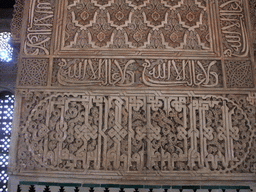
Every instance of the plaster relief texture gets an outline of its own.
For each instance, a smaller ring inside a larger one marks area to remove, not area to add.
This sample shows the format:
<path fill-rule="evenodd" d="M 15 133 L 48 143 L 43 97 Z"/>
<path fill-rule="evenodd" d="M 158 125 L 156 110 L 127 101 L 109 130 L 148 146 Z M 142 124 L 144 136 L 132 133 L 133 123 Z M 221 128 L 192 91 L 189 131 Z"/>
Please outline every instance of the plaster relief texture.
<path fill-rule="evenodd" d="M 246 181 L 251 182 L 255 181 L 256 161 L 256 107 L 255 68 L 252 30 L 255 24 L 251 9 L 252 1 L 242 0 L 65 0 L 29 0 L 24 4 L 23 25 L 16 95 L 16 116 L 14 124 L 10 165 L 11 178 L 35 181 L 67 181 L 92 183 L 155 184 L 192 184 L 198 182 L 225 184 L 240 184 Z"/>

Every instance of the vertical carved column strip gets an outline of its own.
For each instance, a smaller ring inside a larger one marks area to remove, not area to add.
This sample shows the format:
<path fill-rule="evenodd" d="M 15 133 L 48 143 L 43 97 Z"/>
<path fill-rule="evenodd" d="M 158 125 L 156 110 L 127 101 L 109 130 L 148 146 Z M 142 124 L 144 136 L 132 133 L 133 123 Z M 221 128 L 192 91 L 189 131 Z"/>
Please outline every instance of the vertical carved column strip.
<path fill-rule="evenodd" d="M 29 10 L 29 14 L 26 37 L 23 50 L 25 55 L 31 56 L 40 55 L 50 55 L 50 51 L 52 35 L 54 15 L 55 15 L 54 11 L 55 7 L 53 2 L 42 1 L 30 0 Z"/>
<path fill-rule="evenodd" d="M 24 0 L 16 0 L 15 3 L 14 7 L 13 18 L 11 24 L 11 26 L 12 38 L 14 42 L 19 42 L 21 41 L 21 37 L 22 27 L 23 20 L 24 4 L 25 6 Z"/>

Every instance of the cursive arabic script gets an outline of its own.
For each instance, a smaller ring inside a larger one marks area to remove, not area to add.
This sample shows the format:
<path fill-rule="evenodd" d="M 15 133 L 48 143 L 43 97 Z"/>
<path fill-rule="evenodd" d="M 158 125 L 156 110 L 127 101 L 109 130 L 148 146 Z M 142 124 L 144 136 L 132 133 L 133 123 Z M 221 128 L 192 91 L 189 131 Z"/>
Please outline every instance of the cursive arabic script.
<path fill-rule="evenodd" d="M 221 28 L 223 35 L 225 43 L 224 44 L 224 55 L 228 57 L 233 57 L 231 56 L 240 57 L 244 57 L 248 56 L 249 51 L 248 34 L 245 24 L 244 18 L 245 19 L 243 3 L 242 0 L 230 0 L 228 1 L 223 2 L 225 3 L 220 4 L 220 14 Z"/>
<path fill-rule="evenodd" d="M 51 3 L 46 0 L 32 0 L 30 5 L 29 20 L 29 26 L 27 30 L 27 37 L 25 42 L 24 49 L 25 54 L 30 55 L 49 55 L 49 46 L 51 38 L 53 23 L 53 18 L 54 14 L 53 7 L 52 3 Z"/>
<path fill-rule="evenodd" d="M 219 83 L 219 78 L 216 72 L 212 71 L 212 66 L 216 65 L 217 61 L 211 61 L 206 70 L 201 62 L 202 61 L 188 60 L 182 60 L 182 61 L 179 67 L 175 60 L 168 60 L 167 62 L 155 63 L 151 63 L 148 59 L 144 64 L 144 69 L 142 78 L 144 83 L 149 86 L 177 86 L 177 84 L 182 85 L 193 86 L 212 87 L 216 87 Z M 173 75 L 176 79 L 171 80 Z"/>
<path fill-rule="evenodd" d="M 63 59 L 58 63 L 59 67 L 57 78 L 60 85 L 85 85 L 118 86 L 122 87 L 133 86 L 140 84 L 151 87 L 158 86 L 179 86 L 202 87 L 216 87 L 221 85 L 220 81 L 221 77 L 220 63 L 218 61 L 188 60 L 151 60 L 133 59 L 129 60 L 113 59 Z"/>

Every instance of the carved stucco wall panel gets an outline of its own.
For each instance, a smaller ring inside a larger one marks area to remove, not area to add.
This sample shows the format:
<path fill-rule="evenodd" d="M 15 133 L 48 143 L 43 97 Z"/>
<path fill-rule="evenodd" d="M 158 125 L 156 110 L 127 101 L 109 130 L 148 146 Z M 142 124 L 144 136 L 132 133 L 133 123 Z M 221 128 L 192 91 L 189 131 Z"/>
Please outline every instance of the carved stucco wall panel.
<path fill-rule="evenodd" d="M 246 7 L 246 2 L 242 1 L 218 0 L 219 5 L 220 23 L 221 30 L 222 34 L 223 52 L 224 56 L 227 57 L 248 57 L 250 53 L 250 47 L 248 29 L 248 25 L 246 25 L 247 12 Z"/>
<path fill-rule="evenodd" d="M 254 68 L 251 62 L 252 61 L 236 61 L 226 60 L 225 63 L 225 67 L 227 79 L 227 87 L 230 88 L 253 88 L 254 86 L 253 72 L 253 68 Z"/>
<path fill-rule="evenodd" d="M 32 0 L 29 5 L 29 14 L 26 32 L 26 37 L 24 45 L 24 54 L 27 55 L 49 55 L 50 53 L 50 48 L 52 36 L 53 25 L 54 19 L 55 1 L 50 0 L 46 0 L 42 1 Z"/>
<path fill-rule="evenodd" d="M 156 174 L 160 172 L 164 175 L 171 175 L 177 172 L 215 173 L 221 172 L 226 173 L 255 172 L 255 159 L 245 160 L 254 153 L 255 125 L 255 107 L 248 102 L 246 95 L 194 95 L 189 92 L 181 94 L 177 93 L 170 94 L 165 92 L 153 92 L 146 94 L 139 92 L 131 92 L 110 94 L 106 92 L 67 93 L 45 93 L 32 91 L 23 95 L 22 99 L 25 107 L 21 114 L 21 118 L 17 167 L 20 171 L 25 170 L 72 171 L 81 171 L 87 174 L 88 169 L 92 173 L 98 170 L 103 174 L 112 174 L 116 172 L 122 175 L 141 173 L 147 173 Z"/>
<path fill-rule="evenodd" d="M 74 85 L 83 86 L 121 87 L 163 87 L 167 88 L 180 87 L 213 88 L 223 87 L 223 79 L 221 62 L 217 60 L 198 60 L 166 59 L 107 59 L 89 58 L 79 59 L 55 59 L 53 63 L 53 75 L 52 84 L 55 85 L 70 86 Z"/>
<path fill-rule="evenodd" d="M 247 100 L 251 103 L 249 104 L 256 105 L 256 93 L 252 92 L 249 94 L 249 95 Z"/>
<path fill-rule="evenodd" d="M 238 181 L 255 181 L 256 161 L 256 109 L 255 66 L 252 49 L 249 20 L 253 23 L 254 16 L 249 17 L 248 4 L 252 15 L 252 1 L 242 0 L 151 0 L 136 1 L 130 0 L 39 0 L 30 0 L 26 8 L 28 16 L 28 27 L 24 33 L 19 70 L 17 93 L 16 119 L 15 126 L 17 145 L 12 151 L 11 176 L 26 176 L 31 180 L 40 180 L 43 176 L 60 180 L 66 176 L 79 182 L 100 183 L 145 183 L 149 181 L 166 184 L 175 180 L 190 184 L 192 180 L 234 184 Z"/>
<path fill-rule="evenodd" d="M 20 64 L 19 80 L 18 82 L 19 86 L 45 86 L 47 83 L 47 78 L 49 70 L 48 69 L 49 59 L 41 59 L 32 58 L 28 59 L 22 59 L 21 66 Z"/>
<path fill-rule="evenodd" d="M 198 53 L 209 55 L 219 54 L 218 49 L 218 43 L 214 37 L 219 35 L 213 26 L 217 23 L 213 12 L 208 11 L 216 9 L 216 3 L 204 1 L 174 1 L 171 3 L 168 1 L 158 1 L 148 0 L 139 5 L 131 1 L 119 1 L 115 0 L 109 1 L 105 4 L 98 4 L 97 1 L 66 1 L 60 3 L 58 20 L 62 21 L 57 23 L 57 33 L 58 37 L 55 51 L 64 54 L 68 51 L 80 51 L 87 55 L 107 55 L 112 54 L 109 48 L 114 49 L 121 54 L 130 55 L 162 55 L 166 56 L 175 55 L 195 55 L 196 52 L 188 50 L 197 50 Z"/>
<path fill-rule="evenodd" d="M 211 35 L 209 29 L 208 16 L 206 12 L 207 6 L 206 2 L 202 3 L 193 1 L 183 1 L 183 3 L 176 1 L 176 6 L 170 5 L 165 1 L 155 1 L 151 0 L 145 1 L 139 6 L 132 2 L 112 0 L 102 5 L 97 3 L 96 1 L 92 2 L 71 1 L 67 3 L 66 12 L 66 23 L 64 24 L 65 32 L 65 38 L 63 42 L 63 48 L 97 48 L 101 47 L 124 48 L 139 48 L 164 49 L 170 47 L 180 49 L 209 49 L 211 46 Z"/>

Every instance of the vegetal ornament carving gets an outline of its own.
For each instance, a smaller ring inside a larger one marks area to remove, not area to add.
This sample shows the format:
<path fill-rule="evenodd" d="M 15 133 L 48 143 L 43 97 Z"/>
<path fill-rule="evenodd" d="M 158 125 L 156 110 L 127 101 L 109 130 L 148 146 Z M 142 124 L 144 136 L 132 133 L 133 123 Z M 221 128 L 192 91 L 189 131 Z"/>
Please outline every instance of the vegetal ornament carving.
<path fill-rule="evenodd" d="M 149 0 L 141 1 L 116 0 L 106 1 L 93 1 L 73 0 L 68 2 L 66 11 L 67 18 L 64 23 L 65 31 L 65 36 L 63 44 L 65 49 L 80 48 L 111 48 L 120 49 L 124 48 L 128 49 L 132 48 L 153 49 L 193 49 L 208 50 L 211 46 L 211 37 L 209 29 L 208 15 L 206 14 L 207 5 L 196 0 L 172 1 Z M 81 46 L 79 40 L 82 31 L 87 31 L 83 34 L 87 46 Z"/>

